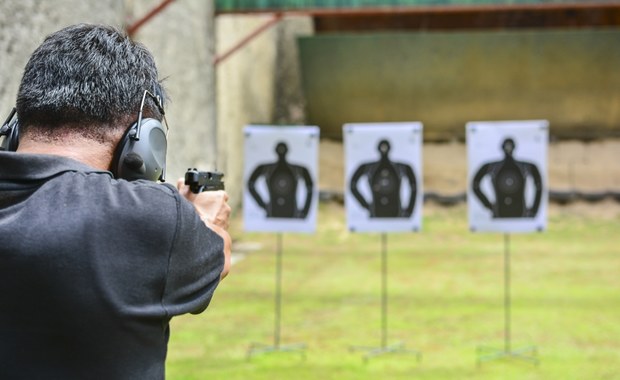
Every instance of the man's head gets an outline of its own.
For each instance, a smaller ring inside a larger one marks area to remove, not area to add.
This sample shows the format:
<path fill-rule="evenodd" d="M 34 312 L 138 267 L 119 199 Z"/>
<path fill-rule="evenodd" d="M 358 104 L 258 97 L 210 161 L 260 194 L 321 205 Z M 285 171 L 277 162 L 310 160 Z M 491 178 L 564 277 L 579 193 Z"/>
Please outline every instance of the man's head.
<path fill-rule="evenodd" d="M 147 49 L 111 27 L 81 24 L 65 28 L 48 36 L 45 40 L 33 53 L 25 68 L 18 93 L 16 107 L 20 125 L 20 136 L 41 141 L 59 141 L 75 134 L 104 143 L 115 143 L 118 135 L 136 121 L 144 91 L 147 90 L 165 99 L 165 92 L 158 80 L 158 74 L 153 57 Z M 152 98 L 147 97 L 143 116 L 161 120 L 162 116 Z"/>

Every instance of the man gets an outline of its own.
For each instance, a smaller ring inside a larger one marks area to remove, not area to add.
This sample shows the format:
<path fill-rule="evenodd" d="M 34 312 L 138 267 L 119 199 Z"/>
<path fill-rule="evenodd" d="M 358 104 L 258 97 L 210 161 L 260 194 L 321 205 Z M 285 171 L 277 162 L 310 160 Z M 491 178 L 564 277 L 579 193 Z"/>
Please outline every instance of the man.
<path fill-rule="evenodd" d="M 139 173 L 152 180 L 157 179 L 164 169 L 133 152 L 119 158 L 119 154 L 139 143 L 153 150 L 155 155 L 165 156 L 165 140 L 153 143 L 145 130 L 162 131 L 164 89 L 160 85 L 153 57 L 146 49 L 108 26 L 75 25 L 52 34 L 35 50 L 25 68 L 17 98 L 18 135 L 9 133 L 11 152 L 0 152 L 0 378 L 7 379 L 163 379 L 170 318 L 185 313 L 200 313 L 207 307 L 219 282 L 229 271 L 231 239 L 227 232 L 230 209 L 225 191 L 193 194 L 180 182 L 179 191 L 172 186 L 141 179 L 129 181 L 116 177 L 125 170 L 127 178 L 140 178 Z M 135 170 L 133 174 L 123 168 L 125 164 Z"/>

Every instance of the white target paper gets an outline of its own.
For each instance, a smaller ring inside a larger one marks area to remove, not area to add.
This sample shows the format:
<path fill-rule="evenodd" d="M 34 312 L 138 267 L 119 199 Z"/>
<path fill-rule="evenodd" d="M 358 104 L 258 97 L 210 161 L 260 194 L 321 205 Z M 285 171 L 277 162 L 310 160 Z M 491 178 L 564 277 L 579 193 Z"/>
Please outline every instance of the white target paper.
<path fill-rule="evenodd" d="M 353 123 L 343 125 L 343 134 L 345 154 L 345 203 L 348 228 L 355 232 L 399 232 L 420 230 L 423 199 L 422 178 L 422 156 L 421 151 L 423 135 L 423 127 L 421 122 L 401 122 L 399 123 Z"/>
<path fill-rule="evenodd" d="M 301 232 L 310 233 L 315 231 L 316 225 L 318 194 L 318 162 L 319 128 L 315 126 L 293 126 L 287 127 L 279 126 L 249 125 L 244 128 L 245 141 L 243 213 L 244 213 L 244 230 L 262 232 Z"/>
<path fill-rule="evenodd" d="M 467 196 L 470 230 L 477 232 L 528 232 L 541 231 L 546 228 L 548 196 L 547 181 L 547 154 L 549 125 L 547 120 L 528 120 L 524 121 L 469 122 L 466 126 L 468 159 L 468 183 Z"/>

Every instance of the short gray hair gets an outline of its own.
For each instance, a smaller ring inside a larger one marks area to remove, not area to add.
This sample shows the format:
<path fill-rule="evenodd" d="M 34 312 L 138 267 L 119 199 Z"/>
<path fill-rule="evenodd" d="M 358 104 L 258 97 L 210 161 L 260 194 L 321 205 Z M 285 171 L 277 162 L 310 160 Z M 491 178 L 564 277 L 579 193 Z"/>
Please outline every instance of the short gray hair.
<path fill-rule="evenodd" d="M 123 33 L 110 26 L 80 24 L 68 27 L 49 35 L 33 53 L 26 66 L 18 92 L 16 106 L 22 131 L 30 127 L 47 128 L 53 133 L 53 128 L 70 126 L 74 129 L 108 128 L 137 118 L 142 97 L 146 89 L 166 100 L 165 91 L 158 79 L 158 74 L 154 58 L 144 46 L 133 41 Z M 162 116 L 153 100 L 148 97 L 144 114 L 161 120 Z M 81 133 L 100 135 L 106 131 L 82 130 Z"/>

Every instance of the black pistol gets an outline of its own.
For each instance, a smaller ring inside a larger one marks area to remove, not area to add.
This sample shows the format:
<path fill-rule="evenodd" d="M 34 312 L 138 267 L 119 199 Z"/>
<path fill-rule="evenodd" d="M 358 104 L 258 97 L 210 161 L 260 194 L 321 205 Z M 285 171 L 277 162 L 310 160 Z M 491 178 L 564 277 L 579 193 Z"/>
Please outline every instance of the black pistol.
<path fill-rule="evenodd" d="M 224 174 L 220 172 L 199 171 L 195 169 L 188 169 L 185 175 L 185 184 L 189 186 L 191 191 L 194 193 L 199 193 L 205 191 L 225 190 L 223 179 Z"/>

